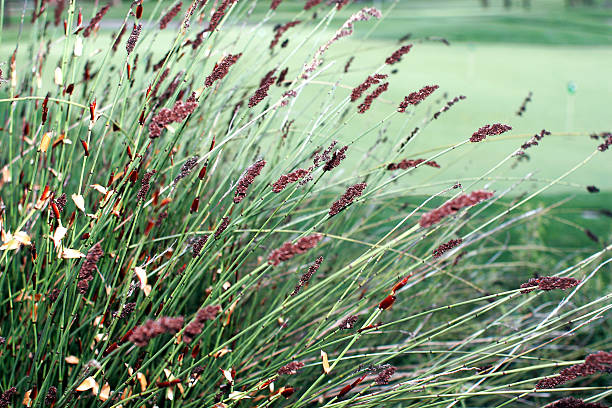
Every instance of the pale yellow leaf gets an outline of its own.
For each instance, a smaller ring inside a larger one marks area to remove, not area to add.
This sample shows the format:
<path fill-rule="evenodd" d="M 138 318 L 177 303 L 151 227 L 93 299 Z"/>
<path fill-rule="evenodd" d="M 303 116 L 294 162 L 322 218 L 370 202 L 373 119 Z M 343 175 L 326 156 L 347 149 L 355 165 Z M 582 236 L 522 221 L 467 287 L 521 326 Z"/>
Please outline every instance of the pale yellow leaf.
<path fill-rule="evenodd" d="M 67 356 L 65 359 L 66 363 L 69 364 L 75 365 L 79 363 L 79 361 L 80 361 L 78 357 L 74 356 L 70 355 L 72 356 Z"/>
<path fill-rule="evenodd" d="M 140 283 L 140 289 L 144 289 L 147 284 L 147 276 L 146 272 L 143 268 L 137 267 L 135 267 L 134 271 Z"/>

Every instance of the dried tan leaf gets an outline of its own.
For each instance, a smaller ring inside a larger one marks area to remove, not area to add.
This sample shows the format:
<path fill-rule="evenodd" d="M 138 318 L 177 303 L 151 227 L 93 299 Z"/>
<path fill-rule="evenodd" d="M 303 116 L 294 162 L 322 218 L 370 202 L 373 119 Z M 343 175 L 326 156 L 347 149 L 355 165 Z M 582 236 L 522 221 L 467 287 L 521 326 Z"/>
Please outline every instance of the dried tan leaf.
<path fill-rule="evenodd" d="M 70 355 L 72 356 L 67 356 L 65 359 L 66 363 L 69 364 L 75 365 L 79 363 L 79 361 L 80 361 L 78 357 L 74 356 Z"/>
<path fill-rule="evenodd" d="M 107 188 L 104 187 L 98 184 L 92 184 L 94 185 L 90 185 L 90 187 L 102 194 L 105 195 L 106 195 L 108 191 Z"/>
<path fill-rule="evenodd" d="M 24 396 L 23 403 L 24 406 L 30 407 L 32 403 L 30 396 L 32 392 L 32 389 L 28 390 L 27 390 Z"/>
<path fill-rule="evenodd" d="M 72 194 L 72 199 L 74 202 L 77 208 L 83 212 L 85 212 L 85 205 L 83 196 L 79 194 Z"/>
<path fill-rule="evenodd" d="M 98 396 L 98 397 L 101 401 L 105 401 L 109 399 L 110 395 L 110 386 L 108 382 L 106 382 L 102 387 Z"/>
<path fill-rule="evenodd" d="M 148 384 L 147 380 L 145 376 L 145 375 L 140 372 L 138 372 L 137 371 L 136 376 L 140 384 L 141 390 L 142 391 L 144 392 L 145 391 Z"/>
<path fill-rule="evenodd" d="M 74 249 L 66 248 L 62 251 L 61 256 L 61 258 L 66 259 L 75 259 L 85 257 L 85 255 L 79 251 Z"/>
<path fill-rule="evenodd" d="M 321 353 L 323 370 L 326 373 L 324 374 L 329 374 L 331 370 L 328 360 L 328 356 L 327 353 L 322 350 L 321 349 Z"/>
<path fill-rule="evenodd" d="M 76 389 L 76 391 L 86 391 L 91 389 L 94 394 L 97 394 L 98 392 L 99 387 L 97 383 L 94 378 L 94 377 L 89 376 L 91 377 L 86 378 Z"/>
<path fill-rule="evenodd" d="M 224 356 L 226 354 L 230 353 L 232 350 L 225 347 L 222 348 L 222 349 L 214 353 L 213 354 L 214 357 L 217 358 Z"/>
<path fill-rule="evenodd" d="M 42 137 L 39 147 L 38 151 L 45 153 L 47 151 L 51 140 L 52 132 L 45 132 Z"/>
<path fill-rule="evenodd" d="M 61 241 L 65 236 L 67 232 L 67 228 L 64 227 L 60 224 L 55 230 L 52 239 L 54 243 L 55 247 L 59 249 L 61 244 Z"/>
<path fill-rule="evenodd" d="M 54 83 L 57 85 L 61 86 L 63 83 L 63 78 L 62 71 L 60 67 L 56 67 L 54 75 Z"/>

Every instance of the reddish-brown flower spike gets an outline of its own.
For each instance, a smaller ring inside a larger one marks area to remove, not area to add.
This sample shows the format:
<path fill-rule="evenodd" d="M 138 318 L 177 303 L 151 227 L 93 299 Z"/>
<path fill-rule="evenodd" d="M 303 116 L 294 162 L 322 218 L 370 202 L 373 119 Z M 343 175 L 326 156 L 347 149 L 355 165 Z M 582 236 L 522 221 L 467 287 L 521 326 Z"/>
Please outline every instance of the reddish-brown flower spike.
<path fill-rule="evenodd" d="M 250 109 L 255 106 L 268 96 L 268 92 L 270 88 L 274 83 L 277 77 L 267 74 L 264 78 L 260 84 L 260 87 L 256 90 L 255 94 L 250 97 L 248 105 Z"/>
<path fill-rule="evenodd" d="M 300 280 L 294 289 L 290 296 L 294 296 L 298 294 L 301 289 L 306 286 L 314 274 L 319 268 L 323 260 L 323 257 L 319 256 L 313 264 L 309 267 L 308 271 L 301 276 Z"/>
<path fill-rule="evenodd" d="M 132 30 L 132 32 L 130 35 L 126 44 L 126 50 L 128 55 L 132 53 L 134 49 L 139 36 L 141 32 L 142 26 L 141 24 L 136 25 L 135 23 Z"/>
<path fill-rule="evenodd" d="M 343 160 L 346 158 L 346 154 L 345 154 L 348 148 L 347 144 L 345 146 L 338 150 L 334 152 L 332 156 L 326 163 L 323 168 L 323 171 L 327 172 L 332 170 L 338 166 L 341 162 Z"/>
<path fill-rule="evenodd" d="M 471 193 L 462 195 L 445 203 L 440 207 L 422 215 L 419 223 L 421 227 L 425 228 L 440 222 L 443 218 L 456 213 L 463 208 L 472 206 L 477 204 L 492 197 L 494 193 L 483 190 L 478 190 Z"/>
<path fill-rule="evenodd" d="M 351 315 L 342 320 L 338 327 L 341 330 L 346 330 L 353 329 L 355 324 L 358 320 L 358 316 L 354 315 Z"/>
<path fill-rule="evenodd" d="M 381 301 L 378 307 L 379 309 L 384 310 L 389 309 L 394 303 L 396 299 L 397 298 L 393 295 L 389 295 L 382 301 Z"/>
<path fill-rule="evenodd" d="M 321 234 L 313 234 L 308 236 L 298 239 L 296 243 L 286 242 L 279 248 L 274 250 L 269 254 L 268 259 L 269 264 L 276 266 L 282 262 L 289 260 L 295 256 L 295 255 L 303 253 L 316 246 L 320 242 L 323 237 Z"/>
<path fill-rule="evenodd" d="M 126 31 L 127 26 L 128 25 L 124 24 L 121 29 L 114 42 L 112 46 L 112 51 L 115 52 L 117 51 L 118 47 L 121 42 L 121 40 Z"/>
<path fill-rule="evenodd" d="M 584 377 L 599 373 L 608 373 L 612 371 L 612 353 L 601 351 L 587 356 L 584 363 L 570 366 L 560 371 L 559 375 L 552 377 L 547 377 L 538 381 L 535 387 L 537 389 L 551 389 L 559 386 L 567 382 L 575 379 L 579 377 Z"/>
<path fill-rule="evenodd" d="M 398 163 L 391 163 L 387 166 L 387 170 L 394 170 L 401 169 L 403 170 L 416 167 L 421 164 L 436 168 L 440 168 L 440 166 L 437 162 L 433 161 L 426 161 L 423 159 L 415 159 L 417 160 L 409 159 L 405 159 Z"/>
<path fill-rule="evenodd" d="M 46 405 L 51 405 L 55 403 L 57 395 L 57 388 L 54 386 L 50 386 L 45 397 L 44 401 Z"/>
<path fill-rule="evenodd" d="M 364 82 L 353 89 L 351 93 L 351 102 L 353 102 L 360 98 L 363 93 L 373 85 L 380 83 L 381 80 L 387 78 L 387 74 L 376 74 L 373 76 L 368 76 Z"/>
<path fill-rule="evenodd" d="M 103 255 L 103 252 L 100 243 L 96 243 L 88 252 L 86 256 L 85 260 L 81 266 L 78 276 L 78 281 L 77 286 L 80 293 L 85 294 L 89 286 L 89 281 L 93 280 L 93 273 L 97 268 L 97 264 L 99 260 Z"/>
<path fill-rule="evenodd" d="M 139 3 L 136 9 L 136 13 L 135 14 L 137 19 L 140 19 L 142 17 L 143 9 L 142 3 Z"/>
<path fill-rule="evenodd" d="M 222 233 L 226 230 L 229 225 L 229 221 L 230 221 L 229 217 L 223 217 L 221 222 L 216 230 L 214 234 L 214 238 L 217 239 L 220 237 Z"/>
<path fill-rule="evenodd" d="M 205 80 L 205 86 L 208 87 L 212 86 L 215 81 L 223 79 L 228 73 L 231 66 L 237 62 L 242 55 L 242 53 L 234 55 L 230 54 L 223 58 L 221 62 L 216 64 L 212 72 Z"/>
<path fill-rule="evenodd" d="M 386 59 L 385 63 L 389 65 L 395 64 L 395 63 L 399 62 L 402 56 L 406 54 L 411 50 L 412 46 L 412 44 L 408 44 L 410 45 L 403 46 L 394 52 L 391 56 Z"/>
<path fill-rule="evenodd" d="M 559 289 L 560 290 L 565 290 L 577 286 L 581 281 L 574 278 L 568 277 L 542 277 L 538 278 L 532 278 L 528 280 L 528 282 L 521 284 L 521 289 L 522 287 L 521 293 L 528 293 L 536 289 L 547 291 Z"/>
<path fill-rule="evenodd" d="M 330 217 L 333 217 L 353 203 L 355 199 L 361 196 L 367 185 L 366 183 L 358 183 L 348 188 L 341 198 L 334 202 L 330 208 L 328 213 Z"/>
<path fill-rule="evenodd" d="M 100 9 L 92 19 L 88 25 L 84 30 L 83 33 L 83 37 L 87 38 L 98 24 L 110 8 L 111 4 L 109 3 L 108 3 Z M 80 16 L 80 10 L 79 12 L 79 18 Z M 80 26 L 80 22 L 78 25 Z"/>
<path fill-rule="evenodd" d="M 308 10 L 316 6 L 322 2 L 322 0 L 307 0 L 305 5 L 304 6 L 304 10 Z"/>
<path fill-rule="evenodd" d="M 589 403 L 577 398 L 571 397 L 567 397 L 560 400 L 554 402 L 545 406 L 544 408 L 609 408 L 599 403 Z"/>
<path fill-rule="evenodd" d="M 484 140 L 487 136 L 498 135 L 502 134 L 512 129 L 512 127 L 504 124 L 497 123 L 490 125 L 486 125 L 480 128 L 471 136 L 470 141 L 474 143 Z"/>
<path fill-rule="evenodd" d="M 197 196 L 192 202 L 190 209 L 190 213 L 193 213 L 198 211 L 199 207 L 199 199 Z"/>
<path fill-rule="evenodd" d="M 278 375 L 295 375 L 305 364 L 301 362 L 295 361 L 293 361 L 284 366 L 280 368 L 277 372 Z"/>
<path fill-rule="evenodd" d="M 387 82 L 380 85 L 371 93 L 367 95 L 363 103 L 359 105 L 358 109 L 358 113 L 362 114 L 369 110 L 373 101 L 377 98 L 384 92 L 388 90 L 389 83 Z"/>
<path fill-rule="evenodd" d="M 225 14 L 227 9 L 234 4 L 237 0 L 223 0 L 211 18 L 208 28 L 205 29 L 205 31 L 209 31 L 211 32 L 215 30 L 218 25 Z"/>
<path fill-rule="evenodd" d="M 201 333 L 203 328 L 206 321 L 211 321 L 215 319 L 217 315 L 221 312 L 221 305 L 210 305 L 198 310 L 193 321 L 186 326 L 183 332 L 183 341 L 187 344 L 191 343 L 195 337 Z"/>
<path fill-rule="evenodd" d="M 376 385 L 384 385 L 388 384 L 391 378 L 395 372 L 396 368 L 392 366 L 389 366 L 382 370 L 378 375 L 375 380 Z"/>
<path fill-rule="evenodd" d="M 134 328 L 132 333 L 128 339 L 138 347 L 143 347 L 148 345 L 149 341 L 158 336 L 165 333 L 169 333 L 174 334 L 181 330 L 185 319 L 180 315 L 179 317 L 163 317 L 157 320 L 149 320 L 141 326 Z"/>
<path fill-rule="evenodd" d="M 398 112 L 403 113 L 405 112 L 408 105 L 412 105 L 416 106 L 424 100 L 429 96 L 436 90 L 440 87 L 437 84 L 432 86 L 426 86 L 418 91 L 412 93 L 405 97 L 403 103 L 402 101 L 398 108 Z"/>
<path fill-rule="evenodd" d="M 168 24 L 178 13 L 181 9 L 182 5 L 182 2 L 178 2 L 161 18 L 160 23 L 160 30 L 165 29 L 168 25 Z"/>
<path fill-rule="evenodd" d="M 282 3 L 283 0 L 272 0 L 270 7 L 271 10 L 276 10 L 278 6 Z"/>
<path fill-rule="evenodd" d="M 252 184 L 255 178 L 260 175 L 261 171 L 266 164 L 266 160 L 259 160 L 249 167 L 242 176 L 238 183 L 235 193 L 233 201 L 236 204 L 240 203 L 246 196 L 247 191 L 248 187 Z"/>
<path fill-rule="evenodd" d="M 292 21 L 280 26 L 279 27 L 275 29 L 275 33 L 274 37 L 269 46 L 270 49 L 273 49 L 279 42 L 282 36 L 285 32 L 291 28 L 296 26 L 302 22 L 299 20 L 295 20 L 297 21 Z"/>
<path fill-rule="evenodd" d="M 303 169 L 297 169 L 290 173 L 281 176 L 272 186 L 272 191 L 275 193 L 279 193 L 285 189 L 288 184 L 297 182 L 299 180 L 309 175 L 311 173 L 307 170 Z"/>
<path fill-rule="evenodd" d="M 47 119 L 48 113 L 48 102 L 50 94 L 48 93 L 43 101 L 42 106 L 42 118 L 41 120 L 43 125 L 44 125 Z"/>
<path fill-rule="evenodd" d="M 458 246 L 462 243 L 462 239 L 461 238 L 454 240 L 454 239 L 442 244 L 437 248 L 433 251 L 432 257 L 437 258 L 441 257 L 444 253 Z"/>

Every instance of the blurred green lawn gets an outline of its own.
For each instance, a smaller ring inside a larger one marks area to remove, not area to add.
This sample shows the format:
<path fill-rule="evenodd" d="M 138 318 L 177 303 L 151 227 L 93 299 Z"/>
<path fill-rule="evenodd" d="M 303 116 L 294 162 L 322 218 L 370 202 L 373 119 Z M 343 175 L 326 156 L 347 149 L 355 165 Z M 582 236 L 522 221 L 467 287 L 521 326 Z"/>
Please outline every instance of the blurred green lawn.
<path fill-rule="evenodd" d="M 528 151 L 534 179 L 549 180 L 579 162 L 598 145 L 586 135 L 612 129 L 609 100 L 612 93 L 612 83 L 609 79 L 612 62 L 612 10 L 600 8 L 565 8 L 562 1 L 533 1 L 529 11 L 518 6 L 506 11 L 499 1 L 484 10 L 476 0 L 420 1 L 401 1 L 397 2 L 362 2 L 342 10 L 326 30 L 322 30 L 298 52 L 292 72 L 296 71 L 316 47 L 332 36 L 333 32 L 356 8 L 373 3 L 380 7 L 385 17 L 374 29 L 375 22 L 357 23 L 354 36 L 333 45 L 326 57 L 326 61 L 338 60 L 336 65 L 320 75 L 301 97 L 314 99 L 330 94 L 338 78 L 345 87 L 337 89 L 328 101 L 340 101 L 398 47 L 398 39 L 410 32 L 415 43 L 413 50 L 394 66 L 400 71 L 394 75 L 388 66 L 382 72 L 390 74 L 390 88 L 367 114 L 353 117 L 336 137 L 347 143 L 364 129 L 389 115 L 407 94 L 429 84 L 437 84 L 441 87 L 428 102 L 418 106 L 409 124 L 395 118 L 385 129 L 390 138 L 404 137 L 425 118 L 430 116 L 443 105 L 445 93 L 448 99 L 461 94 L 468 97 L 424 129 L 405 153 L 407 158 L 427 157 L 436 152 L 431 149 L 456 143 L 470 136 L 473 131 L 486 123 L 501 122 L 514 126 L 510 137 L 491 138 L 485 143 L 467 146 L 440 159 L 441 169 L 422 169 L 431 182 L 476 176 L 493 166 L 532 135 L 544 128 L 557 134 L 545 138 L 541 145 Z M 581 186 L 592 184 L 603 190 L 612 190 L 612 159 L 603 154 L 565 180 Z M 253 43 L 265 53 L 275 23 L 287 21 L 298 13 L 303 2 L 285 0 L 269 21 L 268 29 L 251 31 Z M 4 30 L 0 55 L 5 62 L 14 48 L 17 33 L 15 24 Z M 245 57 L 234 73 L 256 77 L 265 73 L 255 71 L 259 54 Z M 298 118 L 297 125 L 304 127 L 319 116 L 321 105 L 313 102 Z M 312 25 L 304 24 L 286 34 L 290 41 L 285 53 L 295 46 L 299 35 L 312 29 Z M 174 33 L 168 29 L 156 38 L 156 49 L 162 50 L 171 43 Z M 256 23 L 266 14 L 269 1 L 260 1 L 249 22 Z M 353 149 L 366 152 L 377 137 L 375 132 L 361 140 Z M 125 15 L 125 7 L 113 7 L 104 20 L 109 24 Z M 528 92 L 533 92 L 533 100 L 522 117 L 515 114 Z M 526 172 L 524 164 L 503 172 L 506 177 L 523 177 Z M 353 55 L 344 50 L 358 50 L 349 74 L 342 74 L 344 62 Z M 105 47 L 113 30 L 105 27 L 98 33 L 101 48 Z M 444 37 L 450 41 L 450 47 L 436 41 L 421 41 L 428 36 Z M 228 27 L 221 35 L 227 37 L 229 43 L 240 31 Z M 389 159 L 375 150 L 371 157 L 380 164 Z M 241 45 L 234 45 L 232 49 L 217 46 L 218 52 L 236 52 Z M 51 59 L 57 58 L 62 47 L 52 47 Z M 322 142 L 327 134 L 314 135 L 313 143 Z M 48 70 L 46 83 L 52 86 L 53 72 Z M 307 21 L 313 12 L 303 12 L 299 18 Z M 567 92 L 570 83 L 576 87 L 575 95 Z M 344 171 L 350 174 L 357 168 L 346 166 Z M 145 5 L 145 14 L 154 8 L 153 4 Z M 202 72 L 207 72 L 212 62 L 208 61 Z M 84 10 L 85 15 L 91 15 L 94 10 Z"/>

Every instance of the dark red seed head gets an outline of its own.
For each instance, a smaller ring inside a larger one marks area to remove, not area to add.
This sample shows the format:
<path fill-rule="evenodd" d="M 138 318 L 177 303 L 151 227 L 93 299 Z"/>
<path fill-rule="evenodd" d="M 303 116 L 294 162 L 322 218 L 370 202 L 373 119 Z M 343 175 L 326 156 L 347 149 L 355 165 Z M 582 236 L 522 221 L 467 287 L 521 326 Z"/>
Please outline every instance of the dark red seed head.
<path fill-rule="evenodd" d="M 378 305 L 379 309 L 384 310 L 389 309 L 394 303 L 396 299 L 397 298 L 393 295 L 389 295 Z"/>

